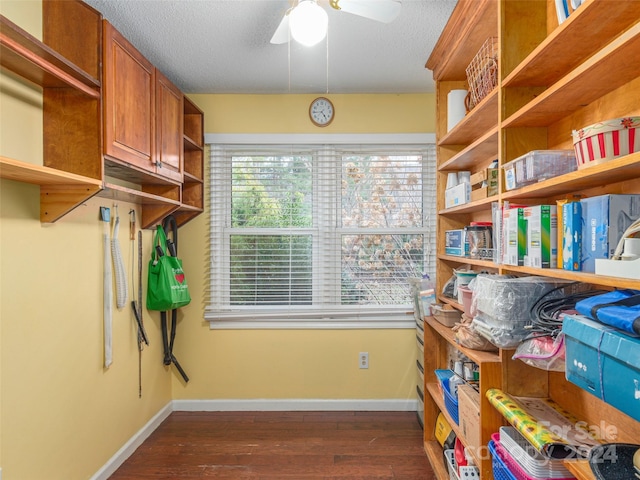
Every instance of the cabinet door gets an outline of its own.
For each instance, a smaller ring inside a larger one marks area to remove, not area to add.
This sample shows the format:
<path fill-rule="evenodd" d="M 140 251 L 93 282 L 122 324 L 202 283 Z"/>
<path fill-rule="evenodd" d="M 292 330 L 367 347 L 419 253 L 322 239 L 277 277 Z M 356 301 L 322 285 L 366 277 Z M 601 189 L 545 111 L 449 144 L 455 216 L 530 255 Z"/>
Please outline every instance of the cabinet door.
<path fill-rule="evenodd" d="M 183 93 L 160 72 L 156 69 L 156 130 L 157 134 L 156 153 L 156 159 L 157 173 L 181 182 L 183 178 Z"/>
<path fill-rule="evenodd" d="M 155 80 L 155 67 L 147 60 L 111 25 L 105 21 L 104 36 L 103 85 L 104 117 L 104 154 L 115 160 L 119 160 L 146 170 L 155 171 L 155 104 L 154 100 Z"/>

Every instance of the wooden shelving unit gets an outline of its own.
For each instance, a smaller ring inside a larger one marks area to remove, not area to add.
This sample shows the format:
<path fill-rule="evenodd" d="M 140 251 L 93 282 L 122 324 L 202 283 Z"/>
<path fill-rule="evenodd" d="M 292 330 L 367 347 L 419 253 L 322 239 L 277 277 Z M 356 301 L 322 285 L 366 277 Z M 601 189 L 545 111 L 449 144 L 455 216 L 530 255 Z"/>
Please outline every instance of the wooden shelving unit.
<path fill-rule="evenodd" d="M 5 17 L 0 15 L 0 56 L 2 68 L 7 70 L 39 87 L 49 87 L 53 88 L 70 87 L 75 89 L 90 97 L 100 98 L 100 81 L 93 77 L 49 47 L 16 25 Z"/>
<path fill-rule="evenodd" d="M 194 218 L 204 211 L 204 116 L 202 111 L 190 100 L 185 95 L 184 100 L 184 177 L 181 195 L 181 206 L 174 214 L 180 226 Z"/>
<path fill-rule="evenodd" d="M 4 16 L 0 16 L 0 64 L 5 72 L 25 80 L 28 84 L 42 89 L 46 97 L 47 91 L 72 91 L 80 103 L 90 108 L 98 105 L 100 96 L 100 81 L 13 23 Z M 13 180 L 39 185 L 41 194 L 40 220 L 47 223 L 54 222 L 101 190 L 101 180 L 98 170 L 92 166 L 86 168 L 47 161 L 48 146 L 45 141 L 45 165 L 35 165 L 16 159 L 11 159 L 4 157 L 0 159 L 0 177 Z M 45 121 L 45 131 L 49 127 Z"/>
<path fill-rule="evenodd" d="M 102 88 L 103 21 L 101 13 L 79 0 L 43 0 L 43 41 L 38 40 L 5 17 L 0 15 L 0 65 L 4 72 L 42 90 L 44 108 L 44 156 L 42 165 L 36 165 L 16 159 L 0 158 L 0 178 L 39 185 L 41 194 L 40 220 L 45 223 L 55 222 L 91 197 L 98 196 L 142 205 L 142 228 L 151 228 L 175 211 L 179 226 L 203 212 L 203 113 L 187 99 L 182 106 L 183 94 L 174 88 L 173 93 L 180 105 L 178 115 L 167 115 L 168 119 L 179 124 L 177 154 L 184 153 L 185 176 L 182 182 L 182 158 L 169 169 L 167 161 L 161 161 L 162 173 L 105 156 L 103 151 Z M 172 123 L 163 133 L 170 136 L 175 130 Z M 117 180 L 131 183 L 139 187 L 121 186 Z M 188 134 L 182 135 L 182 121 Z M 179 157 L 172 152 L 167 158 Z"/>
<path fill-rule="evenodd" d="M 640 2 L 620 2 L 615 10 L 607 0 L 587 0 L 561 25 L 556 24 L 555 1 L 459 0 L 450 20 L 427 63 L 436 81 L 437 113 L 436 129 L 438 162 L 437 173 L 437 290 L 441 291 L 444 284 L 461 265 L 502 274 L 533 275 L 584 282 L 596 286 L 640 289 L 640 282 L 588 273 L 502 265 L 489 260 L 472 259 L 444 254 L 444 230 L 463 228 L 473 221 L 491 221 L 492 203 L 506 201 L 531 205 L 551 203 L 569 194 L 579 194 L 587 197 L 609 193 L 640 193 L 640 154 L 636 153 L 511 191 L 505 191 L 501 175 L 498 195 L 452 208 L 444 208 L 444 190 L 448 172 L 460 170 L 481 171 L 497 158 L 500 166 L 532 150 L 573 148 L 571 131 L 602 120 L 640 114 L 640 7 Z M 424 447 L 439 480 L 450 478 L 442 460 L 442 449 L 432 433 L 437 413 L 445 410 L 433 371 L 438 368 L 447 368 L 446 349 L 457 349 L 480 365 L 481 435 L 484 446 L 505 421 L 487 401 L 483 393 L 489 388 L 499 388 L 515 396 L 549 397 L 580 418 L 596 426 L 602 419 L 618 427 L 617 441 L 636 443 L 640 435 L 640 423 L 565 380 L 563 373 L 541 371 L 511 358 L 514 351 L 501 350 L 495 355 L 459 347 L 451 330 L 427 317 L 425 326 L 425 358 L 425 422 Z M 499 49 L 498 86 L 454 127 L 447 132 L 447 94 L 453 89 L 465 88 L 466 67 L 488 37 L 498 37 Z M 477 459 L 483 480 L 493 478 L 491 460 L 479 455 Z M 438 301 L 463 309 L 456 300 L 440 295 Z M 464 433 L 453 427 L 464 443 Z"/>

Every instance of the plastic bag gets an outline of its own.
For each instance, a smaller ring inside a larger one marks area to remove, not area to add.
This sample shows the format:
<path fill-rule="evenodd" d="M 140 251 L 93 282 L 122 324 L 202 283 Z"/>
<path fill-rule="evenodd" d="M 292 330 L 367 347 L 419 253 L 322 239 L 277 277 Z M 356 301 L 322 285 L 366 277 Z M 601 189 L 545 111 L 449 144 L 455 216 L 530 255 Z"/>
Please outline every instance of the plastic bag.
<path fill-rule="evenodd" d="M 512 358 L 518 359 L 531 366 L 548 371 L 565 372 L 565 349 L 564 334 L 560 333 L 556 338 L 549 336 L 540 336 L 525 340 L 517 348 Z"/>
<path fill-rule="evenodd" d="M 471 319 L 463 314 L 461 322 L 457 323 L 452 327 L 452 331 L 454 331 L 456 340 L 461 346 L 475 350 L 492 351 L 496 351 L 497 347 L 490 342 L 471 328 Z"/>

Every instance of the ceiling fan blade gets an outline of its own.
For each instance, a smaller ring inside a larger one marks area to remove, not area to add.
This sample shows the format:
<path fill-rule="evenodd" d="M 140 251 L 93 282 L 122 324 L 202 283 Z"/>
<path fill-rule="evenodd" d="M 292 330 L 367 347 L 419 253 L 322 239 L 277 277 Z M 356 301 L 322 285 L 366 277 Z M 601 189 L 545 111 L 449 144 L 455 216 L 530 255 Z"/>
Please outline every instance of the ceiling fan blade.
<path fill-rule="evenodd" d="M 285 13 L 285 14 L 270 41 L 271 44 L 281 44 L 289 42 L 289 16 L 290 10 Z"/>
<path fill-rule="evenodd" d="M 394 0 L 329 0 L 332 8 L 373 20 L 385 23 L 389 23 L 395 19 L 399 14 L 401 10 L 401 5 L 400 1 Z"/>

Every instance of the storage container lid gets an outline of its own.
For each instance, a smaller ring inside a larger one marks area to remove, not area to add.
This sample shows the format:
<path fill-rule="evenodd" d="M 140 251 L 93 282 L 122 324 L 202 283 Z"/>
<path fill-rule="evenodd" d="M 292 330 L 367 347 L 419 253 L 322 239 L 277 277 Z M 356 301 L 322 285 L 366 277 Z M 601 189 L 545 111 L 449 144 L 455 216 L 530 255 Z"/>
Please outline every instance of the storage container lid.
<path fill-rule="evenodd" d="M 616 359 L 637 369 L 640 364 L 640 337 L 635 337 L 621 332 L 611 327 L 589 319 L 580 315 L 568 315 L 564 317 L 562 330 L 566 336 L 574 338 L 582 343 L 588 345 L 602 353 Z"/>

